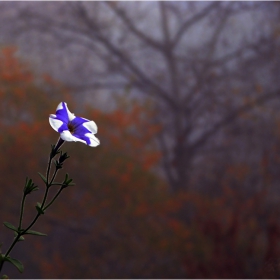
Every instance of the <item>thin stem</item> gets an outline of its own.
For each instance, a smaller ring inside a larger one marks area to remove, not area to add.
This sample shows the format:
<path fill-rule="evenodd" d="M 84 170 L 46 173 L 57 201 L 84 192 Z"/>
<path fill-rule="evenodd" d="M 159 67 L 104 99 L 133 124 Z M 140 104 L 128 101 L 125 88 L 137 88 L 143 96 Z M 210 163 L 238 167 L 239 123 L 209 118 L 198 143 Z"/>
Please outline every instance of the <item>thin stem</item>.
<path fill-rule="evenodd" d="M 52 159 L 56 156 L 57 152 L 62 145 L 63 145 L 65 141 L 60 138 L 59 138 L 56 144 L 52 149 L 50 154 L 47 167 L 46 176 L 47 181 L 46 186 L 48 187 L 50 185 L 49 180 L 50 169 L 51 165 Z"/>
<path fill-rule="evenodd" d="M 47 182 L 46 183 L 46 189 L 44 197 L 41 205 L 42 210 L 44 206 L 46 201 L 49 189 L 52 184 L 52 183 L 55 178 L 57 174 L 58 170 L 57 167 L 50 181 L 49 180 L 51 165 L 51 163 L 53 159 L 56 155 L 56 153 L 61 146 L 62 146 L 64 142 L 65 141 L 60 138 L 59 138 L 55 146 L 52 150 L 49 157 L 46 174 L 46 178 Z M 37 218 L 39 218 L 36 216 L 34 220 Z"/>
<path fill-rule="evenodd" d="M 43 207 L 46 201 L 48 195 L 49 187 L 51 187 L 47 185 L 44 196 L 43 200 L 41 204 L 41 209 Z"/>
<path fill-rule="evenodd" d="M 24 207 L 26 195 L 24 194 L 22 199 L 21 204 L 20 214 L 18 230 L 21 230 L 22 220 L 24 211 Z M 18 234 L 9 248 L 6 253 L 4 257 L 7 257 L 15 245 L 18 241 L 20 237 L 22 234 L 18 232 Z M 4 262 L 5 261 L 1 261 L 0 266 L 0 270 L 1 272 Z"/>
<path fill-rule="evenodd" d="M 59 138 L 54 148 L 54 152 L 58 151 L 60 147 L 64 144 L 65 141 L 60 138 Z"/>
<path fill-rule="evenodd" d="M 51 186 L 56 176 L 59 169 L 57 167 L 49 183 L 49 188 Z"/>
<path fill-rule="evenodd" d="M 5 255 L 5 257 L 7 257 L 15 245 L 18 241 L 21 236 L 23 235 L 34 225 L 41 214 L 39 213 L 37 213 L 37 214 L 31 223 L 24 231 L 20 232 L 18 232 L 18 234 L 9 248 Z M 46 188 L 46 189 L 43 202 L 45 201 L 47 196 L 48 190 L 48 188 Z M 23 209 L 23 206 L 25 198 L 24 198 L 22 202 L 22 206 L 21 206 Z M 21 226 L 22 216 L 23 215 L 21 215 L 20 222 L 20 226 Z M 23 210 L 21 210 L 21 214 L 23 213 Z M 2 262 L 1 269 L 3 265 L 3 263 Z M 21 227 L 19 228 L 21 229 Z M 43 206 L 43 203 L 42 204 Z"/>
<path fill-rule="evenodd" d="M 20 239 L 21 234 L 19 232 L 18 234 L 14 240 L 10 247 L 6 253 L 4 257 L 7 257 L 15 245 L 18 241 L 19 237 Z"/>
<path fill-rule="evenodd" d="M 24 211 L 24 206 L 25 202 L 26 194 L 24 194 L 22 199 L 21 206 L 20 214 L 19 223 L 18 229 L 21 230 L 22 222 L 23 215 Z"/>
<path fill-rule="evenodd" d="M 49 188 L 57 173 L 58 169 L 56 169 L 52 178 L 49 184 L 50 184 L 46 189 L 43 201 L 42 200 L 41 208 L 43 211 L 47 209 L 55 200 L 61 192 L 63 188 L 61 187 L 57 194 L 55 196 L 49 204 L 44 208 L 44 207 L 47 197 L 49 189 Z M 39 213 L 38 213 L 32 222 L 22 233 L 23 234 L 25 234 L 35 223 L 41 214 Z"/>
<path fill-rule="evenodd" d="M 50 185 L 49 184 L 48 180 L 49 178 L 50 168 L 52 160 L 51 154 L 48 161 L 48 162 L 46 174 L 46 180 L 47 178 L 46 186 Z"/>
<path fill-rule="evenodd" d="M 52 200 L 45 206 L 43 210 L 45 211 L 46 209 L 52 205 L 52 204 L 60 194 L 62 192 L 63 188 L 64 187 L 61 187 Z"/>
<path fill-rule="evenodd" d="M 49 189 L 57 174 L 58 170 L 56 167 L 56 169 L 50 181 L 49 181 L 51 165 L 53 159 L 56 155 L 58 150 L 64 142 L 60 137 L 54 148 L 52 148 L 48 161 L 46 173 L 46 178 L 47 182 L 45 183 L 46 185 L 45 193 L 43 199 L 41 206 L 41 209 L 44 210 L 48 208 L 55 200 L 59 195 L 63 189 L 62 186 L 55 196 L 48 205 L 44 208 L 44 206 L 46 202 L 49 190 Z M 18 241 L 20 237 L 26 233 L 36 222 L 40 216 L 41 214 L 40 215 L 39 211 L 33 220 L 27 228 L 22 231 L 21 230 L 23 215 L 24 211 L 24 207 L 26 195 L 24 195 L 22 199 L 21 206 L 19 222 L 19 225 L 17 235 L 7 251 L 4 256 L 4 258 L 7 257 L 12 250 L 15 245 Z M 0 264 L 0 273 L 1 271 L 5 260 L 4 259 Z"/>
<path fill-rule="evenodd" d="M 29 226 L 25 229 L 23 229 L 25 230 L 21 232 L 21 235 L 23 235 L 34 225 L 41 214 L 39 213 L 37 213 L 36 217 L 35 217 Z"/>
<path fill-rule="evenodd" d="M 58 171 L 58 169 L 56 169 L 54 173 L 50 182 L 47 181 L 49 181 L 49 177 L 50 167 L 52 160 L 55 157 L 50 155 L 49 162 L 48 161 L 47 175 L 46 173 L 47 179 L 46 188 L 42 203 L 41 204 L 41 208 L 42 210 L 46 202 L 50 186 L 51 186 L 53 180 L 54 180 L 56 175 Z M 27 232 L 35 223 L 41 214 L 39 213 L 38 212 L 34 219 L 31 223 L 22 233 L 23 234 Z"/>
<path fill-rule="evenodd" d="M 52 160 L 55 156 L 55 153 L 53 153 L 53 150 L 52 150 L 49 157 L 48 162 L 46 174 L 46 178 L 47 180 L 46 185 L 47 189 L 49 185 L 49 179 L 51 164 Z"/>

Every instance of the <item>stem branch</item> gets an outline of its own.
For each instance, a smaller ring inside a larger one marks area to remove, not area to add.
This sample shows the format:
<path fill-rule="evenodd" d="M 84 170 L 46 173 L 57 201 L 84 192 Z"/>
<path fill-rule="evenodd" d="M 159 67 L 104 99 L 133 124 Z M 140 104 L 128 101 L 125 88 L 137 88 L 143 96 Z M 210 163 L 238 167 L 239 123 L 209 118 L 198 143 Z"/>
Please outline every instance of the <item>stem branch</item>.
<path fill-rule="evenodd" d="M 46 202 L 50 186 L 51 186 L 56 176 L 59 169 L 57 167 L 50 180 L 50 176 L 51 164 L 54 157 L 56 156 L 57 152 L 61 146 L 64 142 L 65 141 L 60 138 L 59 137 L 58 141 L 54 147 L 53 146 L 49 156 L 46 173 L 46 181 L 45 183 L 46 187 L 44 195 L 41 206 L 41 208 L 43 211 L 45 210 L 54 202 L 61 192 L 63 188 L 61 187 L 60 189 L 51 201 L 52 202 L 48 203 L 46 207 L 44 207 L 44 206 Z M 25 234 L 36 222 L 40 216 L 42 214 L 38 212 L 34 219 L 26 229 L 22 230 L 21 225 L 22 227 L 22 223 L 24 211 L 24 207 L 26 196 L 24 193 L 21 203 L 19 222 L 19 224 L 17 234 L 9 248 L 0 263 L 0 272 L 1 272 L 6 256 L 7 258 L 10 252 L 11 252 L 15 245 L 19 240 L 21 236 Z M 56 185 L 60 185 L 62 186 L 64 184 L 54 184 Z"/>

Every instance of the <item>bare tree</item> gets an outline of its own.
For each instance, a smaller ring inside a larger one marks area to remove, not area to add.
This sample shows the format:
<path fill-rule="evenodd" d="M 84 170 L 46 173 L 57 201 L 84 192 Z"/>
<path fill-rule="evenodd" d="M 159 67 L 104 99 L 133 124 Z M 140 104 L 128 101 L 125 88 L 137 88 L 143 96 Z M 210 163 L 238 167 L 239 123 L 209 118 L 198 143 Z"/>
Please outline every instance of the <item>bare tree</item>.
<path fill-rule="evenodd" d="M 279 96 L 280 85 L 275 74 L 275 69 L 279 69 L 280 64 L 274 61 L 278 54 L 274 51 L 279 47 L 279 40 L 273 36 L 275 29 L 271 4 L 234 2 L 151 2 L 147 3 L 115 2 L 75 2 L 23 5 L 18 16 L 21 22 L 18 34 L 36 33 L 42 44 L 51 41 L 52 56 L 55 52 L 62 57 L 68 57 L 72 54 L 70 66 L 73 74 L 63 78 L 73 89 L 101 89 L 122 90 L 127 86 L 131 87 L 134 95 L 151 99 L 156 113 L 155 121 L 162 124 L 163 128 L 157 139 L 163 155 L 162 166 L 170 187 L 174 191 L 186 188 L 191 174 L 193 161 L 197 155 L 203 153 L 203 148 L 214 140 L 213 136 L 221 132 L 224 127 L 236 120 L 240 113 Z M 257 94 L 256 86 L 262 87 L 261 94 Z M 267 14 L 271 15 L 270 21 L 266 22 Z"/>

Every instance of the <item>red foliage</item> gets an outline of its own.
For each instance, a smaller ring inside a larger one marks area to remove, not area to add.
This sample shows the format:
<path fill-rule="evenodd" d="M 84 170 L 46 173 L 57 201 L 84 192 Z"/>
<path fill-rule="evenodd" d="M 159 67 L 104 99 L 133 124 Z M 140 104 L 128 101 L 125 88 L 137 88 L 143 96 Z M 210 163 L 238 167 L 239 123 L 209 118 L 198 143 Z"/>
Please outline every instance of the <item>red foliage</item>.
<path fill-rule="evenodd" d="M 280 231 L 279 208 L 277 199 L 271 196 L 268 186 L 277 175 L 272 166 L 279 165 L 279 144 L 265 152 L 257 167 L 260 171 L 265 186 L 249 194 L 234 186 L 240 186 L 252 172 L 252 168 L 244 163 L 228 164 L 224 169 L 224 176 L 217 181 L 220 193 L 213 195 L 192 191 L 170 194 L 166 186 L 151 170 L 156 167 L 161 157 L 154 140 L 161 127 L 151 124 L 152 113 L 143 106 L 135 104 L 126 110 L 117 110 L 107 113 L 88 107 L 83 114 L 87 118 L 95 120 L 99 129 L 97 137 L 101 139 L 101 145 L 94 149 L 79 143 L 66 143 L 62 148 L 72 156 L 65 164 L 65 172 L 69 172 L 77 185 L 64 190 L 59 200 L 44 216 L 37 228 L 49 235 L 43 239 L 29 238 L 12 253 L 24 256 L 22 260 L 28 269 L 25 276 L 32 278 L 213 278 L 232 278 L 279 277 Z M 43 87 L 39 87 L 26 65 L 16 58 L 14 49 L 4 49 L 0 58 L 0 84 L 1 108 L 0 128 L 2 132 L 0 142 L 1 146 L 0 169 L 2 175 L 0 192 L 2 217 L 5 221 L 16 222 L 21 193 L 25 176 L 33 176 L 36 183 L 42 188 L 37 172 L 43 172 L 46 165 L 46 159 L 51 143 L 55 142 L 58 136 L 48 125 L 48 115 L 54 111 L 59 101 L 64 100 L 70 103 L 70 108 L 75 112 L 72 100 L 59 84 L 48 76 L 43 77 L 46 87 L 53 87 L 52 94 L 46 93 Z M 37 194 L 29 198 L 24 224 L 35 215 L 34 205 L 41 193 L 39 189 Z M 0 232 L 5 245 L 11 233 L 4 230 Z M 9 275 L 16 278 L 17 274 L 12 269 Z"/>

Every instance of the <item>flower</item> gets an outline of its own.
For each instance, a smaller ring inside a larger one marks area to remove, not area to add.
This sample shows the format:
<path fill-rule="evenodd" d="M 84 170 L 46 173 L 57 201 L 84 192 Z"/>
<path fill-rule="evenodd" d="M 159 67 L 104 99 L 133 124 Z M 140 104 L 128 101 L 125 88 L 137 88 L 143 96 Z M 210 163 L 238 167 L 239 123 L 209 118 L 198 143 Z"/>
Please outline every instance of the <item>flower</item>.
<path fill-rule="evenodd" d="M 51 114 L 49 118 L 49 122 L 51 126 L 55 131 L 59 132 L 62 140 L 67 141 L 78 141 L 88 145 L 94 148 L 100 144 L 100 140 L 93 135 L 97 133 L 97 126 L 94 121 L 91 121 L 87 119 L 76 116 L 70 112 L 65 102 L 61 102 L 58 106 L 56 110 L 56 114 Z"/>

